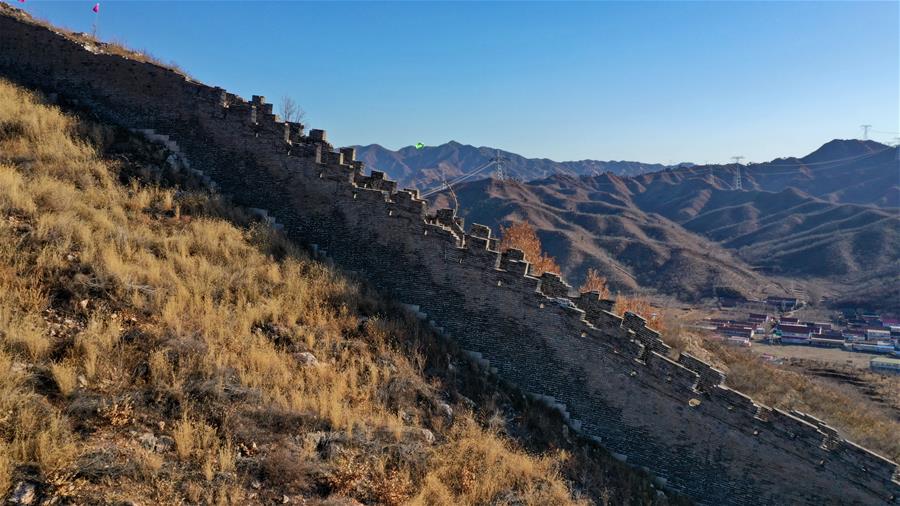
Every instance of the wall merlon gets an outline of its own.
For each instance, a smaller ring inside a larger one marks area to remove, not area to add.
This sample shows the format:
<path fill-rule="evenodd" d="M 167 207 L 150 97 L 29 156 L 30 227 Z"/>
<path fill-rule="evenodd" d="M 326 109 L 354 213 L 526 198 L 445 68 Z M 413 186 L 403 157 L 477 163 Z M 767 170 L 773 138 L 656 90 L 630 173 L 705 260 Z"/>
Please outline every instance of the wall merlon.
<path fill-rule="evenodd" d="M 470 231 L 470 235 L 474 237 L 488 239 L 492 238 L 492 231 L 490 227 L 480 224 L 474 223 L 476 224 L 472 224 Z"/>
<path fill-rule="evenodd" d="M 489 249 L 490 244 L 490 240 L 482 237 L 470 235 L 465 235 L 465 247 L 473 253 L 482 252 L 488 252 L 496 254 L 498 253 Z"/>
<path fill-rule="evenodd" d="M 343 156 L 344 160 L 349 163 L 356 160 L 356 149 L 352 147 L 343 147 L 339 149 Z"/>
<path fill-rule="evenodd" d="M 295 143 L 299 143 L 303 142 L 305 126 L 302 123 L 296 122 L 287 121 L 285 122 L 288 126 L 289 132 L 289 137 L 290 141 Z"/>
<path fill-rule="evenodd" d="M 428 240 L 437 239 L 452 245 L 458 247 L 460 243 L 459 238 L 451 230 L 439 224 L 424 224 L 424 234 Z"/>
<path fill-rule="evenodd" d="M 634 332 L 636 337 L 649 348 L 662 354 L 666 354 L 670 352 L 671 347 L 663 342 L 657 332 L 647 327 L 645 319 L 631 312 L 626 312 L 623 318 L 623 326 L 628 329 Z"/>
<path fill-rule="evenodd" d="M 323 163 L 330 165 L 345 165 L 344 162 L 343 154 L 339 152 L 335 152 L 328 150 L 323 150 L 321 158 Z"/>
<path fill-rule="evenodd" d="M 426 202 L 418 197 L 418 190 L 402 190 L 393 194 L 391 198 L 397 207 L 405 211 L 410 215 L 419 219 L 420 221 L 424 219 L 426 211 Z"/>
<path fill-rule="evenodd" d="M 699 377 L 698 388 L 702 390 L 708 389 L 714 386 L 721 385 L 725 379 L 725 373 L 713 367 L 709 364 L 695 357 L 687 352 L 681 352 L 677 361 L 689 369 L 698 373 Z"/>
<path fill-rule="evenodd" d="M 687 368 L 665 356 L 655 351 L 651 351 L 645 358 L 646 365 L 658 377 L 667 383 L 671 383 L 676 387 L 685 391 L 694 391 L 699 377 L 697 373 Z"/>
<path fill-rule="evenodd" d="M 445 208 L 443 209 L 438 209 L 433 218 L 439 223 L 446 227 L 453 232 L 461 242 L 465 236 L 464 227 L 464 222 L 462 218 L 456 216 L 454 209 Z"/>
<path fill-rule="evenodd" d="M 886 482 L 895 482 L 900 492 L 900 482 L 897 481 L 900 476 L 900 466 L 896 463 L 853 442 L 842 440 L 840 446 L 835 452 L 844 460 L 860 468 L 861 471 L 877 476 Z"/>
<path fill-rule="evenodd" d="M 524 254 L 521 250 L 511 249 L 502 253 L 499 268 L 509 272 L 514 273 L 520 276 L 524 276 L 527 274 L 529 267 L 529 263 L 524 260 Z"/>
<path fill-rule="evenodd" d="M 544 272 L 540 277 L 540 285 L 539 289 L 545 296 L 553 298 L 563 298 L 568 297 L 571 287 L 561 279 L 558 274 L 548 272 Z"/>
<path fill-rule="evenodd" d="M 791 439 L 800 440 L 811 447 L 816 447 L 822 444 L 824 436 L 816 426 L 806 421 L 777 408 L 773 408 L 768 415 L 771 428 L 784 434 Z"/>
<path fill-rule="evenodd" d="M 372 170 L 370 175 L 367 176 L 357 173 L 354 179 L 357 185 L 373 189 L 385 191 L 389 193 L 394 193 L 398 184 L 394 181 L 387 179 L 384 173 L 380 171 Z"/>
<path fill-rule="evenodd" d="M 325 130 L 319 129 L 311 129 L 309 132 L 309 137 L 311 141 L 316 142 L 327 142 L 327 134 Z"/>
<path fill-rule="evenodd" d="M 608 299 L 602 299 L 600 293 L 595 291 L 590 291 L 588 292 L 581 293 L 573 300 L 579 308 L 583 309 L 590 314 L 591 314 L 601 311 L 612 311 L 616 301 Z"/>
<path fill-rule="evenodd" d="M 733 411 L 738 413 L 742 412 L 748 414 L 750 418 L 755 418 L 758 412 L 759 407 L 749 396 L 723 385 L 719 385 L 707 391 L 714 399 L 726 403 L 728 411 Z"/>

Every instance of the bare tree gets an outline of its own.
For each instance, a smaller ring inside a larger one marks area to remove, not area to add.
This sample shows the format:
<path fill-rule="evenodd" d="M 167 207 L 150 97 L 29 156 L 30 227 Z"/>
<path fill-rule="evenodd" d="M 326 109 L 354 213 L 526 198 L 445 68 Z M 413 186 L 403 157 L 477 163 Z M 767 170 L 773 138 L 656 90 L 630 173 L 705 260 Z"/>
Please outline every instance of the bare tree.
<path fill-rule="evenodd" d="M 294 122 L 299 122 L 305 116 L 305 112 L 292 97 L 286 96 L 282 96 L 280 104 L 280 113 L 285 121 Z"/>

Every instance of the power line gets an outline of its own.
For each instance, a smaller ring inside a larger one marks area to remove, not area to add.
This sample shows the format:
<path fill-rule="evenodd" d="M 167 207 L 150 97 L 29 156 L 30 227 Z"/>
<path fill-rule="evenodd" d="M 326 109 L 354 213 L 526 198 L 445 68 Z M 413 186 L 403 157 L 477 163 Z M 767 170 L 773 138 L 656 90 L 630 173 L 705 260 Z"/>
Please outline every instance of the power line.
<path fill-rule="evenodd" d="M 859 160 L 875 156 L 884 152 L 897 149 L 898 148 L 889 146 L 879 150 L 859 155 L 815 162 L 773 163 L 775 162 L 767 162 L 755 165 L 766 167 L 814 167 L 848 161 L 855 160 Z M 447 185 L 455 185 L 472 177 L 480 173 L 496 162 L 492 159 L 486 163 L 470 172 L 462 175 L 450 181 L 437 186 L 430 189 L 421 194 L 419 198 L 425 198 L 441 191 L 445 189 Z M 796 172 L 796 170 L 780 171 L 773 172 L 769 171 L 761 172 L 760 175 L 778 175 L 791 174 Z M 820 167 L 816 169 L 818 171 L 832 169 L 840 169 L 844 166 L 834 166 L 832 167 Z M 707 165 L 709 176 L 715 177 L 713 171 L 715 166 L 711 165 Z M 691 171 L 693 168 L 686 168 L 684 170 Z M 734 159 L 738 157 L 731 157 Z"/>
<path fill-rule="evenodd" d="M 420 195 L 420 198 L 425 198 L 441 191 L 447 186 L 457 184 L 479 173 L 494 163 L 494 161 L 492 160 L 475 169 L 470 173 L 459 176 L 448 183 L 445 183 L 426 191 Z"/>
<path fill-rule="evenodd" d="M 841 158 L 814 162 L 797 162 L 781 163 L 767 162 L 764 164 L 771 166 L 793 166 L 797 167 L 806 166 L 812 166 L 825 165 L 840 162 L 866 158 L 893 149 L 893 147 L 887 146 L 889 147 L 868 153 Z"/>
<path fill-rule="evenodd" d="M 809 168 L 811 172 L 818 172 L 837 169 L 846 169 L 846 165 L 819 166 L 821 165 L 832 164 L 840 161 L 861 160 L 872 157 L 884 152 L 897 149 L 893 147 L 889 147 L 878 151 L 844 159 L 836 159 L 820 163 L 798 164 L 792 165 L 797 168 L 791 170 L 771 171 L 766 171 L 766 167 L 781 167 L 781 165 L 771 164 L 758 164 L 763 171 L 759 173 L 762 175 L 773 175 L 792 174 L 797 173 L 798 169 L 813 165 L 816 167 Z"/>
<path fill-rule="evenodd" d="M 754 168 L 759 169 L 758 176 L 782 175 L 797 174 L 799 168 L 805 168 L 808 166 L 816 166 L 809 169 L 815 172 L 838 169 L 846 169 L 845 165 L 836 165 L 828 167 L 818 167 L 821 165 L 832 164 L 845 161 L 866 159 L 891 150 L 896 150 L 900 159 L 900 150 L 896 147 L 889 147 L 876 151 L 855 156 L 816 162 L 802 163 L 804 162 L 778 164 L 765 162 L 746 166 L 747 169 Z M 797 167 L 794 169 L 769 171 L 769 167 Z M 718 166 L 710 165 L 705 166 L 709 176 L 713 176 L 713 170 Z M 695 171 L 692 168 L 684 168 L 685 173 L 699 175 L 703 172 Z M 704 166 L 697 166 L 696 168 L 702 171 Z"/>

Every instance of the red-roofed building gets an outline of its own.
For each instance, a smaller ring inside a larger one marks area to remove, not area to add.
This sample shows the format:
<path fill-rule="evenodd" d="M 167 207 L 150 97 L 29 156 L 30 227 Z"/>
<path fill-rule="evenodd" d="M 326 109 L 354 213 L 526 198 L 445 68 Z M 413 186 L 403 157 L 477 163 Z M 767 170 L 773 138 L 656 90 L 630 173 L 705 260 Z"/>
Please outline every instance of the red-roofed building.
<path fill-rule="evenodd" d="M 749 313 L 748 320 L 755 323 L 764 323 L 768 322 L 770 318 L 769 315 L 765 314 Z"/>
<path fill-rule="evenodd" d="M 792 344 L 809 344 L 812 332 L 810 328 L 804 325 L 785 324 L 780 323 L 777 328 L 781 334 L 781 342 Z"/>

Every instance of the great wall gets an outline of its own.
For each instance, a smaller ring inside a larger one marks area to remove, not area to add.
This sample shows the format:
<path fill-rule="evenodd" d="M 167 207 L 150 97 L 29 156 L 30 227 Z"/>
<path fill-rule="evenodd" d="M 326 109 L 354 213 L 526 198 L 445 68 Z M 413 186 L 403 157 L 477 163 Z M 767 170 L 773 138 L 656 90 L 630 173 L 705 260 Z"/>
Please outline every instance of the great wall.
<path fill-rule="evenodd" d="M 28 20 L 21 11 L 0 5 L 0 75 L 90 110 L 103 119 L 175 143 L 189 157 L 192 169 L 212 180 L 220 191 L 282 225 L 288 237 L 326 251 L 338 266 L 360 274 L 396 300 L 412 305 L 504 380 L 556 406 L 565 413 L 572 429 L 592 438 L 622 460 L 652 472 L 660 483 L 708 504 L 886 504 L 899 502 L 898 465 L 839 436 L 835 430 L 809 415 L 769 408 L 726 386 L 725 374 L 685 353 L 676 362 L 667 357 L 668 346 L 638 317 L 628 313 L 623 319 L 611 313 L 612 303 L 592 293 L 571 297 L 571 288 L 555 275 L 530 276 L 521 252 L 499 253 L 491 229 L 475 224 L 466 233 L 463 222 L 449 209 L 430 214 L 415 190 L 400 190 L 380 172 L 365 173 L 352 148 L 332 149 L 323 130 L 304 131 L 303 124 L 279 121 L 262 96 L 248 102 L 220 88 L 203 85 L 165 67 L 103 52 L 102 46 L 81 41 Z M 338 64 L 333 71 L 353 73 Z"/>

